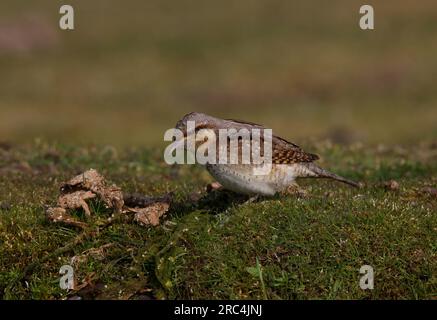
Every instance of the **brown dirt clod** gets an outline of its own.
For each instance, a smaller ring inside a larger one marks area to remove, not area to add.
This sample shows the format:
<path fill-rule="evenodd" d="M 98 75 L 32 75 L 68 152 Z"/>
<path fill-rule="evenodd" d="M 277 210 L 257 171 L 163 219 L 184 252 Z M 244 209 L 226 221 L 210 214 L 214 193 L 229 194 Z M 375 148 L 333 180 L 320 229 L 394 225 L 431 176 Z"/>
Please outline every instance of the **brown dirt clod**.
<path fill-rule="evenodd" d="M 150 225 L 155 226 L 159 224 L 159 219 L 169 210 L 171 199 L 171 194 L 167 194 L 161 197 L 150 197 L 135 195 L 124 195 L 121 189 L 115 185 L 108 186 L 104 177 L 95 170 L 90 169 L 66 182 L 61 185 L 61 194 L 58 199 L 57 207 L 50 207 L 46 210 L 46 214 L 50 221 L 57 222 L 62 222 L 66 224 L 85 228 L 87 224 L 76 219 L 69 215 L 67 211 L 82 208 L 87 216 L 91 216 L 91 212 L 86 200 L 97 198 L 103 201 L 107 207 L 112 209 L 117 213 L 126 213 L 130 212 L 135 213 L 134 220 L 143 225 Z M 125 198 L 127 203 L 125 205 Z"/>

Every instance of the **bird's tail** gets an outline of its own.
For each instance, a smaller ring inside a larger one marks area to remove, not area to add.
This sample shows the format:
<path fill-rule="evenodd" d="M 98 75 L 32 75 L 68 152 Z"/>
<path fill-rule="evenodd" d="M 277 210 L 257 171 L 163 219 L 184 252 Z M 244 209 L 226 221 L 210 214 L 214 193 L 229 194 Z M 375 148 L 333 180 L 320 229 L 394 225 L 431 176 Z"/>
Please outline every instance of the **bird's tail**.
<path fill-rule="evenodd" d="M 326 178 L 335 180 L 349 185 L 358 188 L 362 186 L 358 183 L 340 176 L 330 172 L 326 170 L 319 167 L 313 163 L 309 163 L 309 168 L 315 175 L 315 177 L 322 178 Z"/>

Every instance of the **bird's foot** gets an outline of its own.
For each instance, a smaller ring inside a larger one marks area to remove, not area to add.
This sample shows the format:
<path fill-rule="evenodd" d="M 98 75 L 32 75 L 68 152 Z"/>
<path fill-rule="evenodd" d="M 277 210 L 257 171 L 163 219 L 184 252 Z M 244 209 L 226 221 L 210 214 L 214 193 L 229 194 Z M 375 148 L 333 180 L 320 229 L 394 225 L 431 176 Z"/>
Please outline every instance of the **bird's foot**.
<path fill-rule="evenodd" d="M 249 204 L 259 202 L 263 200 L 265 199 L 263 198 L 266 198 L 261 195 L 254 195 L 256 196 L 252 196 L 242 204 Z"/>
<path fill-rule="evenodd" d="M 222 190 L 224 189 L 222 185 L 218 182 L 213 182 L 209 184 L 206 187 L 206 191 L 209 193 L 216 190 Z"/>
<path fill-rule="evenodd" d="M 291 185 L 279 193 L 282 196 L 296 196 L 300 198 L 305 198 L 309 197 L 309 196 L 308 192 L 304 189 L 301 188 L 297 185 Z"/>

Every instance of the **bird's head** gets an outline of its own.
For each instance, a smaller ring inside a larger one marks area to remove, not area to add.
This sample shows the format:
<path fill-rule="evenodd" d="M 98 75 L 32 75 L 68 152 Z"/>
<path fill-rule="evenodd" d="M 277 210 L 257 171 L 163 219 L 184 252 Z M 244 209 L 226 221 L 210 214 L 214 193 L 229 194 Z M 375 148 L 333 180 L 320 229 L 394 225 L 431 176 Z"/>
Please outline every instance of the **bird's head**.
<path fill-rule="evenodd" d="M 202 141 L 196 140 L 196 147 L 200 144 L 208 140 L 212 143 L 215 136 L 220 128 L 223 127 L 223 120 L 213 117 L 203 113 L 193 112 L 186 115 L 180 120 L 176 124 L 175 129 L 180 130 L 183 134 L 183 139 L 180 143 L 184 143 L 186 139 L 193 136 L 195 137 L 201 130 L 202 136 Z"/>
<path fill-rule="evenodd" d="M 216 118 L 203 113 L 193 112 L 186 115 L 180 120 L 176 124 L 175 128 L 181 130 L 184 134 L 184 136 L 187 136 L 188 122 L 192 122 L 194 125 L 194 131 L 197 132 L 202 129 L 211 129 L 213 130 L 219 128 L 221 119 Z"/>

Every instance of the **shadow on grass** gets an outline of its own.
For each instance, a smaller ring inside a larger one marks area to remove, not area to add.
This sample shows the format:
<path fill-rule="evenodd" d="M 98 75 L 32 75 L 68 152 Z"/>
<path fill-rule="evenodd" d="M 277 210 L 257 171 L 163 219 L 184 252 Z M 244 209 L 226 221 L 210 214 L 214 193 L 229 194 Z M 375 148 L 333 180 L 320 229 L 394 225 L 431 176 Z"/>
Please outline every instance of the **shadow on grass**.
<path fill-rule="evenodd" d="M 168 214 L 171 216 L 184 216 L 194 211 L 200 211 L 206 214 L 216 215 L 227 211 L 229 208 L 240 205 L 246 202 L 250 197 L 245 195 L 241 195 L 228 190 L 220 189 L 221 190 L 216 190 L 203 194 L 197 194 L 181 200 L 172 202 Z"/>

